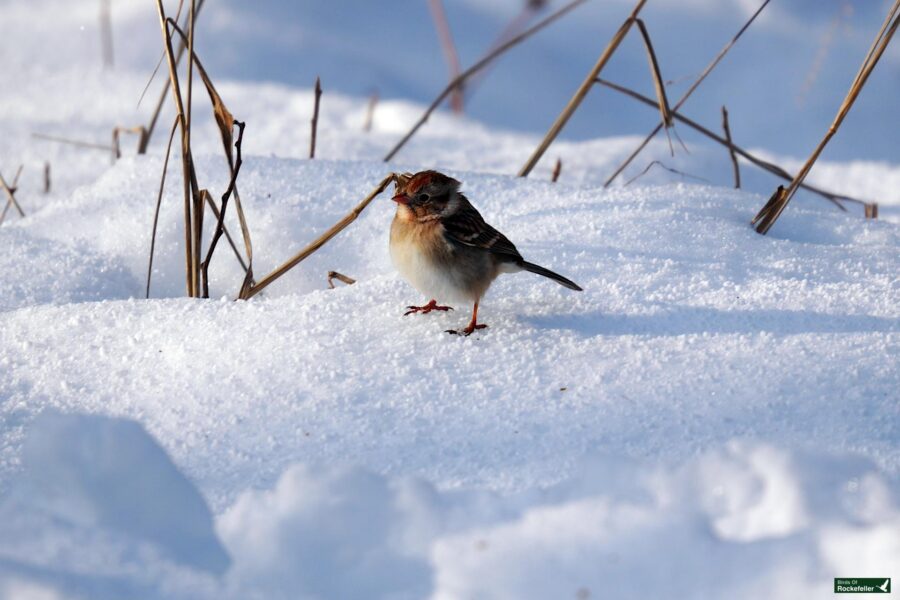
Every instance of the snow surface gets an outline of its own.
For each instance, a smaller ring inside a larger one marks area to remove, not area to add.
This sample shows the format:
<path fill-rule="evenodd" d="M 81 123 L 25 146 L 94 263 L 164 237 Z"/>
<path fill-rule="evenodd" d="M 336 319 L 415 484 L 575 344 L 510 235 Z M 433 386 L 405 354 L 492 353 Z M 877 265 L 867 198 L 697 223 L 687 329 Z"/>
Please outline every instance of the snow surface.
<path fill-rule="evenodd" d="M 116 30 L 132 36 L 114 73 L 95 70 L 92 41 L 73 37 L 73 23 L 94 23 L 95 6 L 42 0 L 57 49 L 29 37 L 32 3 L 16 1 L 4 9 L 13 33 L 0 42 L 16 68 L 0 96 L 0 169 L 7 179 L 24 163 L 18 195 L 28 217 L 9 214 L 0 233 L 0 541 L 0 598 L 808 598 L 830 596 L 834 576 L 896 576 L 900 558 L 900 252 L 900 166 L 889 161 L 826 161 L 816 166 L 811 182 L 881 202 L 881 219 L 869 222 L 809 195 L 799 195 L 766 238 L 746 225 L 776 184 L 769 176 L 743 169 L 748 192 L 731 189 L 728 155 L 683 134 L 691 152 L 672 157 L 661 138 L 626 175 L 633 178 L 654 158 L 706 182 L 654 168 L 631 185 L 602 189 L 602 181 L 639 140 L 633 136 L 559 141 L 527 181 L 512 176 L 539 140 L 533 133 L 511 132 L 485 100 L 487 123 L 438 113 L 389 166 L 379 160 L 424 108 L 408 100 L 382 100 L 371 133 L 361 131 L 368 100 L 325 90 L 316 161 L 304 160 L 313 94 L 273 71 L 258 73 L 282 83 L 215 79 L 229 108 L 248 123 L 239 186 L 253 237 L 256 275 L 269 271 L 343 216 L 390 171 L 440 168 L 460 179 L 473 203 L 533 261 L 564 273 L 586 289 L 578 295 L 528 273 L 504 276 L 492 288 L 478 313 L 491 327 L 465 340 L 442 332 L 466 323 L 468 306 L 446 314 L 402 317 L 405 305 L 425 301 L 394 273 L 386 248 L 393 203 L 383 194 L 341 235 L 250 302 L 233 302 L 242 273 L 228 246 L 221 243 L 210 271 L 212 301 L 184 300 L 178 167 L 171 168 L 159 226 L 150 300 L 143 299 L 151 223 L 163 152 L 161 132 L 146 156 L 134 156 L 127 137 L 124 157 L 111 166 L 108 155 L 33 139 L 33 131 L 103 142 L 114 125 L 144 123 L 158 84 L 138 110 L 134 105 L 158 52 L 157 31 L 143 29 L 144 5 L 115 2 Z M 201 181 L 218 197 L 227 182 L 218 140 L 198 94 L 194 148 Z M 250 54 L 271 58 L 292 45 L 293 3 L 278 3 L 281 20 L 260 16 L 254 27 L 274 32 Z M 239 2 L 210 6 L 208 20 L 222 33 L 249 24 Z M 466 2 L 447 5 L 503 24 L 513 7 Z M 325 39 L 337 28 L 327 9 L 310 9 Z M 329 269 L 355 277 L 357 284 L 326 289 Z M 804 160 L 761 149 L 754 151 L 793 170 Z M 53 164 L 53 192 L 40 194 L 43 162 Z M 244 77 L 226 52 L 215 67 L 234 77 Z M 554 157 L 563 156 L 563 176 L 557 185 L 548 181 Z M 882 131 L 880 112 L 869 107 L 858 118 Z M 575 51 L 551 36 L 543 53 Z M 697 0 L 689 8 L 702 17 L 712 4 Z M 327 66 L 347 59 L 322 50 Z M 391 93 L 422 98 L 398 83 Z"/>
<path fill-rule="evenodd" d="M 26 445 L 25 482 L 38 481 L 36 490 L 23 483 L 0 508 L 1 591 L 9 598 L 56 598 L 61 587 L 68 597 L 263 598 L 587 598 L 591 597 L 768 598 L 826 597 L 836 572 L 890 573 L 900 557 L 896 488 L 866 459 L 789 453 L 764 444 L 732 442 L 671 469 L 612 458 L 596 458 L 571 479 L 552 487 L 505 496 L 486 490 L 440 490 L 425 481 L 405 476 L 387 477 L 362 468 L 291 466 L 267 490 L 247 490 L 218 518 L 216 530 L 230 558 L 228 572 L 218 577 L 224 553 L 208 525 L 210 515 L 165 453 L 137 423 L 108 417 L 51 415 L 37 420 Z M 173 559 L 189 549 L 189 559 Z M 159 530 L 172 532 L 162 540 Z"/>

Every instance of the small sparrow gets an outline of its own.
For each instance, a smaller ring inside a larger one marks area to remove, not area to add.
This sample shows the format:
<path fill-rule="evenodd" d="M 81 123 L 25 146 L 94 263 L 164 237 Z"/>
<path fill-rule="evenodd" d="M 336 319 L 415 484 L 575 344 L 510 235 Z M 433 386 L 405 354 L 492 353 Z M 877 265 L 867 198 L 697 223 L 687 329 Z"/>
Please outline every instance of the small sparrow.
<path fill-rule="evenodd" d="M 486 222 L 481 215 L 459 191 L 460 182 L 437 171 L 430 170 L 403 177 L 393 198 L 398 207 L 390 231 L 390 250 L 392 259 L 399 272 L 419 291 L 432 300 L 423 306 L 410 306 L 404 315 L 451 310 L 449 306 L 438 305 L 436 299 L 474 302 L 472 319 L 462 331 L 450 330 L 446 332 L 468 335 L 487 326 L 477 322 L 478 303 L 499 273 L 510 273 L 525 270 L 548 278 L 572 290 L 582 291 L 581 287 L 570 280 L 541 266 L 525 261 L 512 242 Z"/>

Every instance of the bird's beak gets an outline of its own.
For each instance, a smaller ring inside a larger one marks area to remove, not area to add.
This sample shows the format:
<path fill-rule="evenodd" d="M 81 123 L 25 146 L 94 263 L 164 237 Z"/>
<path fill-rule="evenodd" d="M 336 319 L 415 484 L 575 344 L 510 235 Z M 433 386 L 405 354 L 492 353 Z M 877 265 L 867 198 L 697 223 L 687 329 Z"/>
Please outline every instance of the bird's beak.
<path fill-rule="evenodd" d="M 398 203 L 398 204 L 407 205 L 409 204 L 409 197 L 404 193 L 399 193 L 392 197 L 392 200 Z"/>

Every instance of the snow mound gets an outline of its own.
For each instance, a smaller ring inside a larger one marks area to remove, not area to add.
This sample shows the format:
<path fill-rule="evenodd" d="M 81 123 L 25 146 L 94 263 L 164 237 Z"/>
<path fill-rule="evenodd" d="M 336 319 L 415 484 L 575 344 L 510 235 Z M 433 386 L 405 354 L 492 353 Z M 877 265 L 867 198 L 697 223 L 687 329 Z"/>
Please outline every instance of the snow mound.
<path fill-rule="evenodd" d="M 15 309 L 44 304 L 62 305 L 80 302 L 125 299 L 135 295 L 140 285 L 132 274 L 106 256 L 86 248 L 58 242 L 34 235 L 18 226 L 6 226 L 0 238 L 0 253 L 3 257 L 4 286 L 0 286 L 0 312 Z"/>
<path fill-rule="evenodd" d="M 835 572 L 889 573 L 900 556 L 900 545 L 890 532 L 900 525 L 895 494 L 865 461 L 792 455 L 767 445 L 734 443 L 670 470 L 632 465 L 627 470 L 614 461 L 602 461 L 587 471 L 573 493 L 567 484 L 555 492 L 556 500 L 527 508 L 518 519 L 439 540 L 432 548 L 432 561 L 437 567 L 435 598 L 594 598 L 776 598 L 823 597 L 830 593 Z"/>
<path fill-rule="evenodd" d="M 112 598 L 449 598 L 708 598 L 792 598 L 826 596 L 837 573 L 880 577 L 900 562 L 898 488 L 869 461 L 858 457 L 789 452 L 767 444 L 734 441 L 684 462 L 653 465 L 610 456 L 596 456 L 569 479 L 555 486 L 505 496 L 494 492 L 441 490 L 421 479 L 383 476 L 361 468 L 296 464 L 288 467 L 271 488 L 245 491 L 217 519 L 215 535 L 204 500 L 150 436 L 136 422 L 92 416 L 55 416 L 39 418 L 28 436 L 23 476 L 0 512 L 0 595 L 10 598 L 25 596 Z"/>
<path fill-rule="evenodd" d="M 395 486 L 392 481 L 361 469 L 311 469 L 302 465 L 289 467 L 272 490 L 246 492 L 221 517 L 219 527 L 223 539 L 235 558 L 234 576 L 243 586 L 269 597 L 340 598 L 427 597 L 432 573 L 423 552 L 427 544 L 415 544 L 428 532 L 417 531 L 416 504 L 423 502 L 405 482 Z M 434 509 L 425 502 L 425 510 Z"/>
<path fill-rule="evenodd" d="M 23 447 L 23 474 L 15 499 L 35 510 L 80 528 L 107 531 L 129 540 L 151 543 L 176 561 L 192 568 L 221 573 L 227 568 L 230 560 L 214 534 L 212 515 L 202 497 L 152 437 L 137 422 L 90 415 L 68 415 L 45 413 L 35 421 Z"/>

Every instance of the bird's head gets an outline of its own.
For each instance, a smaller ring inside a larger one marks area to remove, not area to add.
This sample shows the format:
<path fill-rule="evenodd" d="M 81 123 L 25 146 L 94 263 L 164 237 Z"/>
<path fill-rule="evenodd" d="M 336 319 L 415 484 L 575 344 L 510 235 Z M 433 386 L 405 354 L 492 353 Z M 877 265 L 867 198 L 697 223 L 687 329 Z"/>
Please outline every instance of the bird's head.
<path fill-rule="evenodd" d="M 393 197 L 398 206 L 398 216 L 404 220 L 424 222 L 448 216 L 457 210 L 458 202 L 457 196 L 460 182 L 448 176 L 433 170 L 419 172 L 410 176 L 403 187 L 399 189 Z"/>

